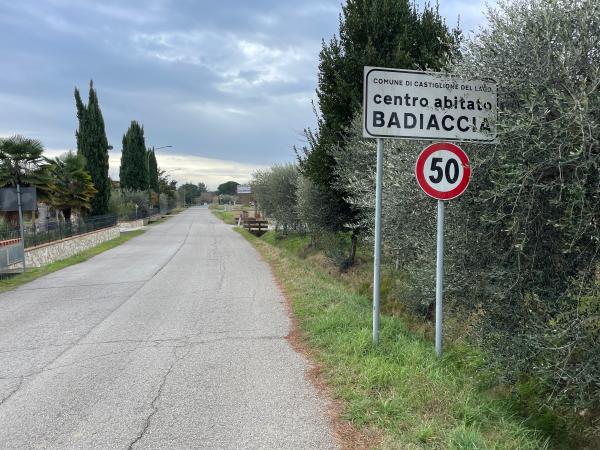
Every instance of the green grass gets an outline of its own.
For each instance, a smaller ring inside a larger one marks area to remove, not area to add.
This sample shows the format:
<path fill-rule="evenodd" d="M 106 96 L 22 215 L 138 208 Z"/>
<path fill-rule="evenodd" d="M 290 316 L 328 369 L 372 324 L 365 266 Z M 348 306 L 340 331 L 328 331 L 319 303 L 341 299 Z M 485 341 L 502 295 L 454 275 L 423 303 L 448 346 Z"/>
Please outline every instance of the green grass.
<path fill-rule="evenodd" d="M 310 258 L 298 258 L 298 249 L 308 241 L 296 236 L 285 242 L 268 233 L 261 239 L 239 230 L 256 247 L 270 264 L 289 295 L 300 328 L 335 397 L 343 401 L 343 418 L 353 423 L 358 429 L 376 431 L 384 435 L 380 448 L 399 449 L 539 449 L 550 448 L 544 436 L 524 425 L 524 420 L 517 415 L 509 400 L 485 389 L 486 377 L 481 372 L 481 355 L 474 349 L 465 345 L 450 346 L 441 360 L 436 358 L 431 340 L 413 332 L 400 317 L 382 314 L 380 344 L 375 348 L 371 341 L 371 303 L 368 297 L 351 288 L 344 280 L 334 276 Z"/>
<path fill-rule="evenodd" d="M 166 215 L 155 221 L 151 222 L 148 223 L 149 226 L 153 226 L 164 222 L 176 215 L 185 210 L 184 208 L 176 208 Z"/>
<path fill-rule="evenodd" d="M 290 234 L 289 236 L 285 237 L 278 233 L 271 231 L 264 234 L 261 238 L 261 240 L 295 255 L 301 255 L 305 256 L 310 253 L 311 245 L 311 240 L 309 235 Z"/>
<path fill-rule="evenodd" d="M 226 211 L 215 209 L 210 209 L 213 214 L 222 221 L 227 224 L 234 225 L 237 223 L 237 216 L 240 214 L 230 211 Z"/>
<path fill-rule="evenodd" d="M 43 276 L 54 272 L 75 264 L 83 262 L 103 252 L 118 246 L 144 233 L 146 230 L 136 230 L 122 233 L 119 237 L 106 242 L 77 254 L 71 257 L 55 262 L 39 268 L 34 268 L 22 274 L 16 275 L 8 279 L 0 280 L 0 292 L 5 292 L 32 281 Z"/>

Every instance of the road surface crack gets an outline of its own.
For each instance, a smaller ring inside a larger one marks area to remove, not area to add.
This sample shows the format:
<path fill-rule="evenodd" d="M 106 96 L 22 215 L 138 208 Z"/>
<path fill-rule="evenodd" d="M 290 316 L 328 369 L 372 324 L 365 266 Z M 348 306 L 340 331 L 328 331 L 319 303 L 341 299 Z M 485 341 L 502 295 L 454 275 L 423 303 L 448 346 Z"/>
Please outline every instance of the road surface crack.
<path fill-rule="evenodd" d="M 116 282 L 97 283 L 83 284 L 76 284 L 72 285 L 68 284 L 57 286 L 28 287 L 21 287 L 12 292 L 32 291 L 43 290 L 45 291 L 53 289 L 81 288 L 84 287 L 100 287 L 113 286 L 127 284 L 140 284 L 145 283 L 148 279 L 139 280 Z M 38 302 L 35 304 L 44 303 L 49 303 L 59 301 L 73 301 L 73 299 L 68 298 L 64 298 L 59 300 L 53 299 L 52 301 L 42 302 Z M 75 299 L 78 300 L 84 300 L 82 299 Z"/>
<path fill-rule="evenodd" d="M 118 310 L 134 297 L 171 262 L 180 251 L 189 238 L 193 224 L 193 221 L 189 226 L 185 238 L 178 246 L 174 253 L 161 266 L 157 271 L 153 273 L 149 279 L 142 282 L 140 286 L 136 288 L 134 292 L 129 295 L 105 315 L 102 319 L 97 322 L 75 341 L 71 343 L 50 361 L 46 362 L 44 366 L 40 369 L 22 376 L 26 378 L 38 375 L 48 370 L 53 370 L 51 366 L 68 352 L 78 347 L 81 342 L 95 330 L 98 326 L 104 322 Z M 11 393 L 7 398 L 3 399 L 0 405 L 10 398 L 15 393 Z M 74 365 L 72 364 L 68 364 L 67 366 Z"/>
<path fill-rule="evenodd" d="M 153 416 L 157 413 L 159 409 L 157 405 L 161 397 L 168 378 L 178 363 L 188 356 L 191 348 L 189 342 L 182 346 L 174 346 L 173 351 L 175 358 L 163 376 L 157 391 L 150 404 L 151 409 L 150 414 L 146 417 L 143 428 L 133 441 L 131 441 L 128 447 L 128 450 L 132 450 L 137 443 L 142 439 L 150 427 Z M 185 351 L 179 357 L 177 354 L 177 349 L 179 349 L 184 347 Z"/>
<path fill-rule="evenodd" d="M 19 381 L 17 385 L 10 393 L 0 400 L 0 406 L 1 406 L 14 395 L 20 390 L 23 384 L 25 376 L 20 376 L 22 377 L 18 377 Z"/>

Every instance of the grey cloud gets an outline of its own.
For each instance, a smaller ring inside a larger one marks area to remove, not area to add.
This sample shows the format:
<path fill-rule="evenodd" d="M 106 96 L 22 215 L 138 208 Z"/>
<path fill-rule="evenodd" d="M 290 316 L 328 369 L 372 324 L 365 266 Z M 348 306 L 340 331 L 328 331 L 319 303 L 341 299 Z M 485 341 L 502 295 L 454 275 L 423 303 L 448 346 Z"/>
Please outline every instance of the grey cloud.
<path fill-rule="evenodd" d="M 160 0 L 143 1 L 21 0 L 0 2 L 0 47 L 5 63 L 0 74 L 0 134 L 19 132 L 34 135 L 51 148 L 74 148 L 76 123 L 73 89 L 77 85 L 87 96 L 87 85 L 92 77 L 97 88 L 110 142 L 118 155 L 122 136 L 133 118 L 144 124 L 148 145 L 173 145 L 174 153 L 260 165 L 293 160 L 291 146 L 302 142 L 299 131 L 315 122 L 311 104 L 317 80 L 318 54 L 322 38 L 328 38 L 337 32 L 340 0 L 294 2 L 277 0 L 232 1 Z M 195 160 L 198 168 L 203 161 Z"/>

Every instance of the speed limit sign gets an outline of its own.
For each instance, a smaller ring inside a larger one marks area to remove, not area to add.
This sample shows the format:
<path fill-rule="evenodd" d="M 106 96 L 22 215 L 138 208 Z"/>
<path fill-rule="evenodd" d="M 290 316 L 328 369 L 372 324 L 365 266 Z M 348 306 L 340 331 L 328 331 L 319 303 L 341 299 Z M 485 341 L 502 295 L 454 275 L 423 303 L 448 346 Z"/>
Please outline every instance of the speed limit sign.
<path fill-rule="evenodd" d="M 456 198 L 464 192 L 469 183 L 471 172 L 469 164 L 469 159 L 463 150 L 455 144 L 444 142 L 439 142 L 428 146 L 423 151 L 418 157 L 416 165 L 416 177 L 419 185 L 424 192 L 431 197 L 440 200 L 450 200 Z"/>
<path fill-rule="evenodd" d="M 419 185 L 426 194 L 438 200 L 436 270 L 435 334 L 435 347 L 438 357 L 442 355 L 443 290 L 444 266 L 444 201 L 456 198 L 466 190 L 470 179 L 471 171 L 468 158 L 464 151 L 455 144 L 444 142 L 438 142 L 426 147 L 418 157 L 416 165 L 416 177 Z"/>

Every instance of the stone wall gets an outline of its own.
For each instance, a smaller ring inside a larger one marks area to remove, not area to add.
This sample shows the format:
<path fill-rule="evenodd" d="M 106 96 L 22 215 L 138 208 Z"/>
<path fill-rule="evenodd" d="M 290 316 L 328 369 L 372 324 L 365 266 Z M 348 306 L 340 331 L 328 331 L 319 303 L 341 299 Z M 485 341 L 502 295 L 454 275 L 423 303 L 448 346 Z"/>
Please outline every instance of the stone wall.
<path fill-rule="evenodd" d="M 28 268 L 35 267 L 40 267 L 56 261 L 64 259 L 105 242 L 116 238 L 120 236 L 120 228 L 117 226 L 83 234 L 41 245 L 35 247 L 27 248 L 25 252 L 26 264 Z M 20 265 L 15 266 L 17 269 Z"/>
<path fill-rule="evenodd" d="M 121 231 L 127 231 L 139 229 L 145 226 L 149 223 L 157 221 L 163 217 L 160 213 L 146 218 L 136 220 L 119 222 L 118 225 Z"/>
<path fill-rule="evenodd" d="M 144 226 L 148 223 L 147 219 L 139 219 L 137 220 L 121 222 L 118 223 L 120 230 L 125 231 L 133 230 L 142 228 Z"/>

